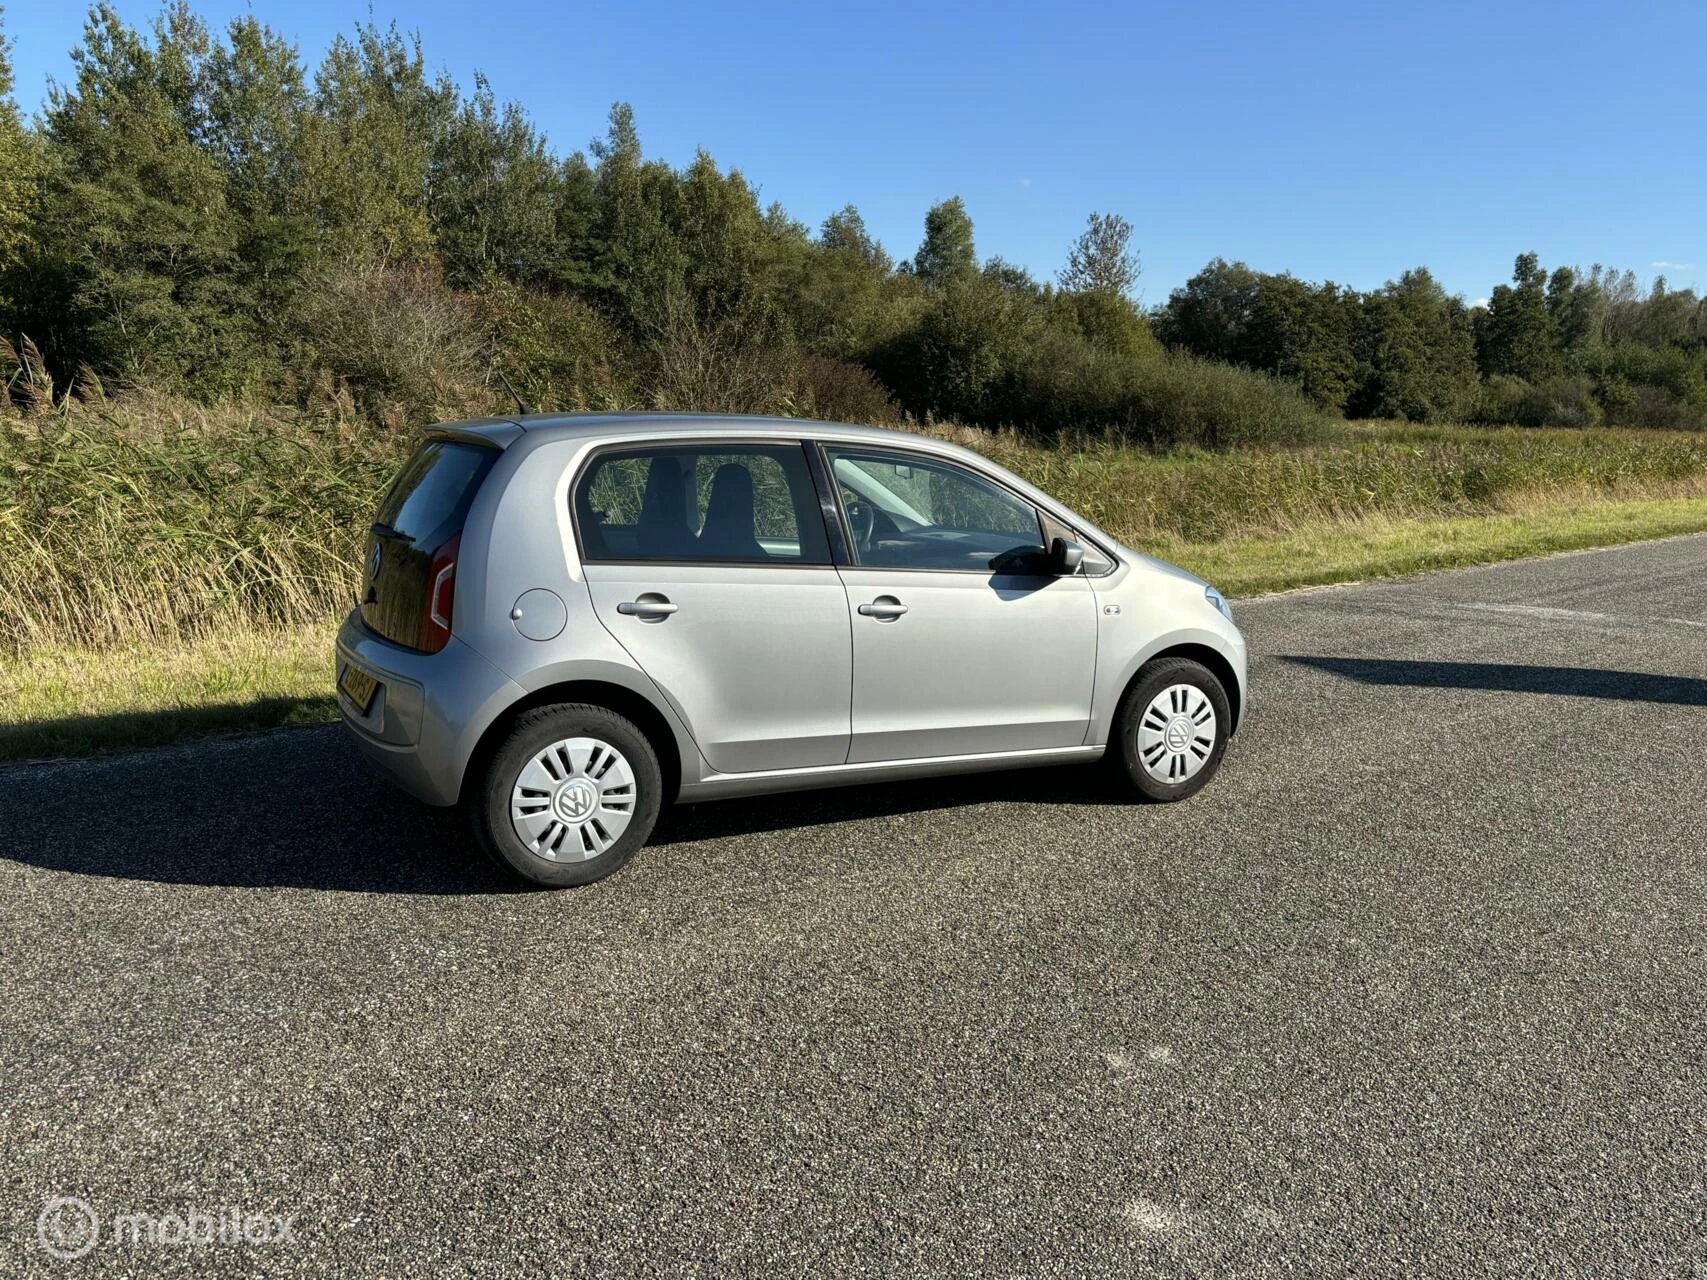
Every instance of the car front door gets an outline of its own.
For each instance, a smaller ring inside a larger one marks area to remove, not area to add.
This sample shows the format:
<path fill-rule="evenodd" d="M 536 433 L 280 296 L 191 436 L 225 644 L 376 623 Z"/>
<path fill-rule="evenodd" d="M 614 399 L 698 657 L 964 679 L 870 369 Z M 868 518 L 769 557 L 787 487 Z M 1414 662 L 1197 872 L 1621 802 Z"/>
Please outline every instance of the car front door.
<path fill-rule="evenodd" d="M 850 736 L 851 632 L 846 592 L 830 557 L 822 511 L 801 444 L 764 441 L 611 448 L 595 454 L 577 477 L 572 501 L 583 569 L 599 620 L 675 706 L 710 765 L 719 772 L 734 773 L 845 762 Z"/>
<path fill-rule="evenodd" d="M 901 450 L 832 445 L 824 453 L 850 537 L 850 565 L 844 567 L 853 637 L 853 690 L 850 763 L 1079 746 L 1088 730 L 1096 660 L 1097 603 L 1088 579 L 1055 575 L 1049 565 L 1038 510 L 996 482 L 957 464 Z"/>

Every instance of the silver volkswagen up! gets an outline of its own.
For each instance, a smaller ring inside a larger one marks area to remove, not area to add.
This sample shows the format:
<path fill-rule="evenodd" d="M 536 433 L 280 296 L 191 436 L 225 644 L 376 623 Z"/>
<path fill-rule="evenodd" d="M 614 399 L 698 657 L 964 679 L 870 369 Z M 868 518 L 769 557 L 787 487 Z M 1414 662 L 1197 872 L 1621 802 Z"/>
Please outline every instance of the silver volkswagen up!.
<path fill-rule="evenodd" d="M 549 887 L 586 884 L 618 870 L 646 840 L 665 803 L 1109 757 L 1112 772 L 1139 798 L 1164 802 L 1192 795 L 1215 773 L 1246 704 L 1246 646 L 1220 593 L 1189 573 L 1126 548 L 1050 497 L 970 451 L 926 436 L 816 422 L 740 417 L 624 414 L 517 417 L 435 427 L 383 497 L 370 535 L 359 603 L 337 636 L 336 681 L 342 716 L 362 748 L 417 798 L 438 806 L 462 805 L 485 851 L 524 879 Z"/>

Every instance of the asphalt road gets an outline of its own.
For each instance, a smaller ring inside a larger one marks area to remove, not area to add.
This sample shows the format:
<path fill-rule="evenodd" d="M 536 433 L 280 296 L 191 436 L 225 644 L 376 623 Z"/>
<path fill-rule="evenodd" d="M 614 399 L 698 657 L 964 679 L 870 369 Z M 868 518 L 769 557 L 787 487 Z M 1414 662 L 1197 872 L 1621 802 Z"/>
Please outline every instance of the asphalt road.
<path fill-rule="evenodd" d="M 1235 610 L 1254 646 L 1255 710 L 1214 785 L 1186 805 L 1146 809 L 1112 801 L 1088 772 L 1059 770 L 705 806 L 668 817 L 659 843 L 616 879 L 570 894 L 514 893 L 468 857 L 455 828 L 372 783 L 337 730 L 297 731 L 112 760 L 0 770 L 0 1274 L 473 1274 L 619 1273 L 1594 1276 L 1707 1275 L 1707 536 L 1243 604 Z M 290 1215 L 294 1240 L 198 1247 L 110 1240 L 114 1216 L 219 1211 Z M 61 1263 L 37 1247 L 36 1216 L 60 1194 L 87 1200 L 104 1236 L 85 1259 Z"/>

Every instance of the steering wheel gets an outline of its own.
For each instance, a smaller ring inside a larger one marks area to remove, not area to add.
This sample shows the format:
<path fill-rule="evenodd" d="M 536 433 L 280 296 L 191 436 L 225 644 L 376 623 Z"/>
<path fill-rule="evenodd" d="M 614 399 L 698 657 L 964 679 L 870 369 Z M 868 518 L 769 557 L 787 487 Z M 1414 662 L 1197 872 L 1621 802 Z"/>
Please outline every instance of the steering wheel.
<path fill-rule="evenodd" d="M 844 496 L 844 507 L 855 546 L 862 550 L 869 549 L 875 526 L 876 515 L 875 508 L 865 501 L 849 496 Z"/>

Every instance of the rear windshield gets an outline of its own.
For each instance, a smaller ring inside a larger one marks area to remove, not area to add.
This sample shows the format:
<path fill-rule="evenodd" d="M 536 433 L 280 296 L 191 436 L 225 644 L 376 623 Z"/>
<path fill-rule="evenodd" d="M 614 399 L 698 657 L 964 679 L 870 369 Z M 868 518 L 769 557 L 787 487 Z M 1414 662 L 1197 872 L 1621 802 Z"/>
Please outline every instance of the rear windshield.
<path fill-rule="evenodd" d="M 429 441 L 408 461 L 382 500 L 376 519 L 418 550 L 432 551 L 459 532 L 480 484 L 500 453 L 497 449 L 449 441 Z"/>

